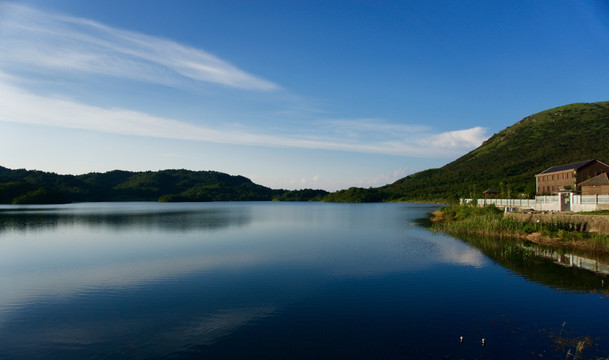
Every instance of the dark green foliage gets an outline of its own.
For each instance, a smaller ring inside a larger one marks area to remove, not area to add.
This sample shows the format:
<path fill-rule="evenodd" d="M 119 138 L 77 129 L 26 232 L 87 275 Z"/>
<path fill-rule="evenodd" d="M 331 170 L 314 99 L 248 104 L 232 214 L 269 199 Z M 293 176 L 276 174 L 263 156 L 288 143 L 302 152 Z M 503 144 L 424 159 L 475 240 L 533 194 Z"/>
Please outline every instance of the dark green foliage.
<path fill-rule="evenodd" d="M 8 204 L 12 203 L 14 199 L 27 193 L 35 190 L 36 188 L 34 185 L 23 181 L 12 181 L 14 182 L 0 183 L 0 203 L 4 204 Z"/>
<path fill-rule="evenodd" d="M 62 194 L 56 191 L 50 190 L 44 187 L 39 187 L 33 184 L 23 181 L 16 181 L 14 182 L 0 183 L 0 204 L 51 204 L 64 203 L 68 202 L 67 198 Z"/>
<path fill-rule="evenodd" d="M 305 189 L 299 190 L 288 191 L 274 197 L 273 200 L 278 201 L 320 201 L 324 199 L 330 193 L 324 190 Z"/>
<path fill-rule="evenodd" d="M 381 202 L 387 197 L 384 193 L 378 189 L 371 188 L 367 189 L 352 187 L 346 190 L 341 190 L 330 194 L 325 197 L 322 201 L 333 202 L 365 203 L 372 202 Z"/>
<path fill-rule="evenodd" d="M 235 176 L 213 171 L 166 170 L 155 172 L 132 172 L 115 170 L 107 173 L 93 173 L 77 176 L 22 170 L 11 170 L 0 167 L 0 203 L 38 204 L 92 201 L 160 201 L 166 202 L 207 201 L 249 201 L 254 200 L 269 201 L 287 191 L 281 190 L 274 190 L 254 183 L 242 176 Z"/>
<path fill-rule="evenodd" d="M 553 166 L 591 159 L 609 162 L 609 102 L 579 103 L 555 108 L 526 117 L 517 123 L 494 135 L 478 148 L 439 169 L 431 169 L 414 174 L 379 189 L 389 194 L 388 200 L 404 199 L 409 200 L 452 200 L 457 194 L 467 197 L 481 197 L 483 191 L 489 188 L 502 189 L 501 197 L 516 198 L 522 196 L 531 197 L 535 195 L 535 175 Z"/>
<path fill-rule="evenodd" d="M 12 204 L 59 204 L 68 202 L 67 198 L 61 193 L 43 188 L 38 188 L 38 189 L 31 191 L 16 197 L 12 200 Z"/>

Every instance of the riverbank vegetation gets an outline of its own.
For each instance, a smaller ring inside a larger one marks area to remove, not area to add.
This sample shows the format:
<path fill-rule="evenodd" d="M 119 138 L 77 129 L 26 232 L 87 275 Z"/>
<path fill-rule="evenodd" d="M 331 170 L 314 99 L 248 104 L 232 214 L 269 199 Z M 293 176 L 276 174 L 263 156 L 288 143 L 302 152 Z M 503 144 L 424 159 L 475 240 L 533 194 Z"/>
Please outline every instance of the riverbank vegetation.
<path fill-rule="evenodd" d="M 505 217 L 502 211 L 493 205 L 482 207 L 471 205 L 451 205 L 442 208 L 432 214 L 432 230 L 441 231 L 455 236 L 478 235 L 499 238 L 515 238 L 524 239 L 538 244 L 555 246 L 597 254 L 609 254 L 609 235 L 587 232 L 567 224 L 559 223 L 524 222 L 509 217 Z"/>

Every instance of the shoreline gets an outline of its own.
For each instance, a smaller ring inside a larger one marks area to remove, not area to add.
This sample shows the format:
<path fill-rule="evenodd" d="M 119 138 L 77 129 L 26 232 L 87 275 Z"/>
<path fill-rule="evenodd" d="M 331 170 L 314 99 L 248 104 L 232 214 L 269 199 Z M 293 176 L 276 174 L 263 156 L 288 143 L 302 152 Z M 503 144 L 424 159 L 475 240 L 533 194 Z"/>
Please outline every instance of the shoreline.
<path fill-rule="evenodd" d="M 536 217 L 530 214 L 517 214 L 523 216 L 517 216 L 513 214 L 506 216 L 495 209 L 483 209 L 474 213 L 454 216 L 450 211 L 454 211 L 454 207 L 445 207 L 430 214 L 431 228 L 435 231 L 440 231 L 454 236 L 469 235 L 487 236 L 502 239 L 512 239 L 530 242 L 538 245 L 551 247 L 563 250 L 583 252 L 588 255 L 603 256 L 609 256 L 609 236 L 604 228 L 602 232 L 586 230 L 587 222 L 580 222 L 582 215 L 577 219 L 580 226 L 576 226 L 573 222 L 568 222 L 569 217 L 578 216 L 573 214 L 560 214 L 560 221 L 556 221 L 554 214 L 540 214 Z M 547 219 L 539 219 L 539 216 L 546 215 Z M 603 219 L 609 223 L 609 216 Z"/>

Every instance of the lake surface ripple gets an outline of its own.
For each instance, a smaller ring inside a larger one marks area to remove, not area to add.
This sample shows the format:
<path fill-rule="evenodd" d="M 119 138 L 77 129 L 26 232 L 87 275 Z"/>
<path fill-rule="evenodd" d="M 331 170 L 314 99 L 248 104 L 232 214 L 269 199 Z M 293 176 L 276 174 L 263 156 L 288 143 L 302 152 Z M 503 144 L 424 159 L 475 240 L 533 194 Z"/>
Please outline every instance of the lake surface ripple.
<path fill-rule="evenodd" d="M 581 341 L 586 345 L 580 358 L 609 357 L 609 305 L 602 263 L 589 271 L 572 265 L 581 259 L 513 242 L 503 243 L 488 239 L 458 239 L 428 231 L 417 222 L 439 207 L 423 204 L 249 203 L 175 204 L 147 203 L 94 203 L 51 206 L 0 206 L 0 359 L 338 359 L 567 359 Z"/>

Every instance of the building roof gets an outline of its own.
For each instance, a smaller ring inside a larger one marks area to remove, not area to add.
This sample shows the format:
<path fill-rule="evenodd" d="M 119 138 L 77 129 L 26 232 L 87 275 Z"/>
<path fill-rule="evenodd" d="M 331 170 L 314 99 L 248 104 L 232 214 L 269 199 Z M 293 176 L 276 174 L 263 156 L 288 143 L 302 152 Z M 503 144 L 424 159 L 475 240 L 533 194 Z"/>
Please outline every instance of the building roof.
<path fill-rule="evenodd" d="M 599 175 L 589 179 L 579 184 L 579 186 L 588 186 L 609 185 L 609 178 L 607 173 L 603 173 Z"/>
<path fill-rule="evenodd" d="M 593 160 L 588 160 L 562 165 L 552 167 L 538 174 L 538 175 L 556 172 L 568 170 L 576 170 L 581 168 L 593 162 L 599 161 L 595 159 L 591 159 Z"/>

